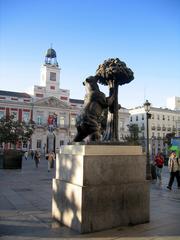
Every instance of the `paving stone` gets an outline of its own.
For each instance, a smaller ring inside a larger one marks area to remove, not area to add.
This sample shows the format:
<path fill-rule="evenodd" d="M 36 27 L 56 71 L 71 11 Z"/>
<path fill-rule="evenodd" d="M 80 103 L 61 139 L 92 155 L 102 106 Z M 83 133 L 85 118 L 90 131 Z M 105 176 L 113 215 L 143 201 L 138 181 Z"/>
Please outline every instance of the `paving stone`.
<path fill-rule="evenodd" d="M 23 162 L 23 166 L 22 170 L 6 170 L 0 169 L 0 239 L 5 240 L 42 240 L 71 239 L 102 240 L 100 239 L 111 240 L 115 239 L 122 240 L 180 240 L 180 190 L 177 189 L 177 184 L 175 183 L 171 192 L 165 188 L 170 177 L 166 166 L 163 170 L 163 187 L 161 188 L 156 184 L 151 183 L 150 206 L 151 211 L 150 223 L 133 226 L 116 228 L 90 234 L 79 234 L 66 227 L 61 225 L 53 220 L 51 217 L 52 179 L 55 174 L 55 168 L 48 174 L 47 167 L 47 161 L 42 159 L 38 169 L 34 168 L 34 162 L 30 160 Z"/>

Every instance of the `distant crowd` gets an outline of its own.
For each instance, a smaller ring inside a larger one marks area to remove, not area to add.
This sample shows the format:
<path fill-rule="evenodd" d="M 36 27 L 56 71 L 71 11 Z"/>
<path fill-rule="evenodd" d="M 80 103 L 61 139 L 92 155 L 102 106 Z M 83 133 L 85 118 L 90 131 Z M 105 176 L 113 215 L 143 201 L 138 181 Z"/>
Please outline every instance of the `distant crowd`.
<path fill-rule="evenodd" d="M 33 161 L 34 159 L 35 165 L 35 166 L 37 169 L 40 163 L 41 158 L 41 154 L 39 150 L 28 150 L 30 151 L 26 151 L 24 154 L 25 161 L 26 160 L 28 160 L 29 156 Z M 45 158 L 47 161 L 47 167 L 49 173 L 51 169 L 54 168 L 55 154 L 51 149 L 46 155 L 45 153 Z"/>

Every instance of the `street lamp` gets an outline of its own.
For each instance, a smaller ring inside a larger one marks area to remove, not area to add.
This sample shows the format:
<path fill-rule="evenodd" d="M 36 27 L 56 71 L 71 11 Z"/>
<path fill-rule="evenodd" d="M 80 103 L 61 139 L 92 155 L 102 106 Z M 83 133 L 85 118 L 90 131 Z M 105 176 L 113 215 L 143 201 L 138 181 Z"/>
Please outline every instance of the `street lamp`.
<path fill-rule="evenodd" d="M 146 132 L 147 130 L 146 134 L 147 138 L 146 141 L 147 139 L 146 143 L 147 147 L 146 148 L 146 158 L 147 156 L 146 161 L 146 178 L 147 180 L 151 180 L 152 179 L 151 174 L 150 158 L 149 155 L 149 123 L 148 125 L 149 121 L 148 121 L 150 117 L 151 119 L 151 114 L 149 113 L 150 109 L 150 105 L 151 105 L 148 101 L 147 99 L 146 102 L 144 104 L 144 109 L 146 113 Z"/>

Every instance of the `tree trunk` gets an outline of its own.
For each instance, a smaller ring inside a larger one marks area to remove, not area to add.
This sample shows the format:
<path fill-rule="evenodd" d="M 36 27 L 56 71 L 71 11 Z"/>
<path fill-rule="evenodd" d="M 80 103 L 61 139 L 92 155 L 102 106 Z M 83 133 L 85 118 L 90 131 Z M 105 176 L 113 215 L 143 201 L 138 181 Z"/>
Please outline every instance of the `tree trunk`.
<path fill-rule="evenodd" d="M 109 96 L 110 98 L 113 94 L 114 96 L 114 100 L 112 106 L 109 106 L 108 113 L 107 122 L 106 131 L 103 140 L 106 141 L 112 142 L 116 142 L 119 140 L 118 137 L 118 111 L 119 107 L 118 100 L 118 85 L 114 79 L 113 81 L 109 81 Z"/>

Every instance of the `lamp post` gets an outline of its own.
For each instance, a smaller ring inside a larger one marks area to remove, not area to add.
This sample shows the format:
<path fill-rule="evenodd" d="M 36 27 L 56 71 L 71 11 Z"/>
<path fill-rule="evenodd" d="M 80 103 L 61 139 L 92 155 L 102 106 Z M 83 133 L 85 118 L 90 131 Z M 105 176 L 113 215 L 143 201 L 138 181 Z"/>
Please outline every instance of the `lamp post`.
<path fill-rule="evenodd" d="M 146 137 L 147 135 L 146 143 L 147 147 L 146 148 L 146 158 L 147 156 L 146 161 L 146 178 L 147 180 L 151 180 L 152 179 L 151 174 L 150 158 L 149 153 L 149 119 L 151 116 L 150 112 L 149 114 L 150 109 L 150 105 L 151 105 L 148 101 L 147 99 L 146 102 L 144 104 L 144 109 L 146 113 Z"/>

